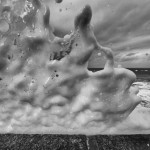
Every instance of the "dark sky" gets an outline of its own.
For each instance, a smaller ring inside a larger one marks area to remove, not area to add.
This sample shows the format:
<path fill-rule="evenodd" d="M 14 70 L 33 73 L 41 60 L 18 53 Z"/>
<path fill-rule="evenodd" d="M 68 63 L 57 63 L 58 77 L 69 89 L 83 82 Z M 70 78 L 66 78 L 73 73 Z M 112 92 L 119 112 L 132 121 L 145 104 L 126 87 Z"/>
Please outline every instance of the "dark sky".
<path fill-rule="evenodd" d="M 62 4 L 56 4 L 54 0 L 49 3 L 51 11 L 51 22 L 54 27 L 67 33 L 68 33 L 73 29 L 74 17 L 80 12 L 83 7 L 87 4 L 91 5 L 93 12 L 92 25 L 97 38 L 101 45 L 110 47 L 114 51 L 116 64 L 125 67 L 139 67 L 150 68 L 150 0 L 63 0 Z M 103 67 L 104 61 L 94 53 L 94 59 L 91 58 L 90 67 Z"/>

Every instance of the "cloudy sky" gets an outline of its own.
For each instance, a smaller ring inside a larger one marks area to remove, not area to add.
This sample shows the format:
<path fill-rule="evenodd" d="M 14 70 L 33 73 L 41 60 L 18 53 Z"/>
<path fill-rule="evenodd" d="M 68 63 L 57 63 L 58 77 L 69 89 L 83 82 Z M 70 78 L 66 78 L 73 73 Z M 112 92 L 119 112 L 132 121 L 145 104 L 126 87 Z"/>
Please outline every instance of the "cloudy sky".
<path fill-rule="evenodd" d="M 111 47 L 114 53 L 116 64 L 120 64 L 124 67 L 139 67 L 150 68 L 150 0 L 63 0 L 63 2 L 59 4 L 51 0 L 50 4 L 51 14 L 51 22 L 56 30 L 62 31 L 64 33 L 69 33 L 73 28 L 74 19 L 76 15 L 80 12 L 83 7 L 87 4 L 91 5 L 93 13 L 92 24 L 94 27 L 94 31 L 97 38 L 101 45 Z M 92 67 L 103 67 L 104 62 L 101 58 L 96 55 L 98 54 L 93 54 L 94 59 L 91 59 L 89 66 Z"/>

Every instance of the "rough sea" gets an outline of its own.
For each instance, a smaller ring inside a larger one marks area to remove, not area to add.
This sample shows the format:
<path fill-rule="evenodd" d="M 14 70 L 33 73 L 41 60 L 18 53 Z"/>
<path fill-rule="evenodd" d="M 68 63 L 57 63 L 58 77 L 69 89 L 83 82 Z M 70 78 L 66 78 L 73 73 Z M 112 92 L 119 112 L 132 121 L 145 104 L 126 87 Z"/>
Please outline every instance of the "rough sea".
<path fill-rule="evenodd" d="M 142 79 L 137 79 L 137 81 L 132 84 L 135 85 L 139 87 L 139 91 L 138 96 L 140 96 L 142 99 L 143 101 L 144 99 L 145 103 L 144 102 L 140 103 L 143 105 L 141 106 L 148 107 L 149 109 L 150 106 L 150 80 Z M 149 103 L 147 103 L 148 101 Z"/>
<path fill-rule="evenodd" d="M 150 108 L 150 69 L 148 68 L 131 68 L 133 69 L 129 69 L 131 70 L 135 73 L 137 77 L 137 81 L 133 83 L 133 86 L 137 86 L 139 87 L 139 91 L 138 96 L 139 96 L 146 102 L 142 102 L 141 104 L 142 106 Z"/>
<path fill-rule="evenodd" d="M 148 68 L 126 68 L 132 71 L 136 74 L 137 78 L 136 82 L 133 83 L 133 86 L 137 86 L 139 87 L 139 91 L 138 96 L 140 96 L 142 98 L 143 102 L 142 101 L 141 106 L 145 107 L 150 108 L 150 69 Z M 93 72 L 101 70 L 103 68 L 89 68 L 89 70 L 93 71 Z"/>

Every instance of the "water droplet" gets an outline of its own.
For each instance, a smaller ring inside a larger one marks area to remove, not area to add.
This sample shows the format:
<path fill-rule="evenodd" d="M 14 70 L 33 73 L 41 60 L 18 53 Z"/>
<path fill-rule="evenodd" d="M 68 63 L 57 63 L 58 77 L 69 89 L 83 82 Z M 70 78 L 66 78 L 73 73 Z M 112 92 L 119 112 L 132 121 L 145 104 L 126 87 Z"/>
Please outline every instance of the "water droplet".
<path fill-rule="evenodd" d="M 103 55 L 100 53 L 98 53 L 99 58 L 101 56 Z"/>
<path fill-rule="evenodd" d="M 9 25 L 6 20 L 2 19 L 0 21 L 0 32 L 4 33 L 8 31 L 9 29 Z"/>

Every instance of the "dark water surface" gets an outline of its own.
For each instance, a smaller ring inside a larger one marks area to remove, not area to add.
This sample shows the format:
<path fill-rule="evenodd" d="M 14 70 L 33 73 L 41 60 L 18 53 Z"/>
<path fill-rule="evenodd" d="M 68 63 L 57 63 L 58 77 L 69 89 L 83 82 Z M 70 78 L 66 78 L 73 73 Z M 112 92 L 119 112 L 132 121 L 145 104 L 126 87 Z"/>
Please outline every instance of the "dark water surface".
<path fill-rule="evenodd" d="M 136 74 L 137 78 L 137 79 L 146 80 L 150 80 L 150 68 L 126 68 L 132 71 Z M 102 70 L 104 68 L 88 68 L 89 70 L 94 72 Z"/>

